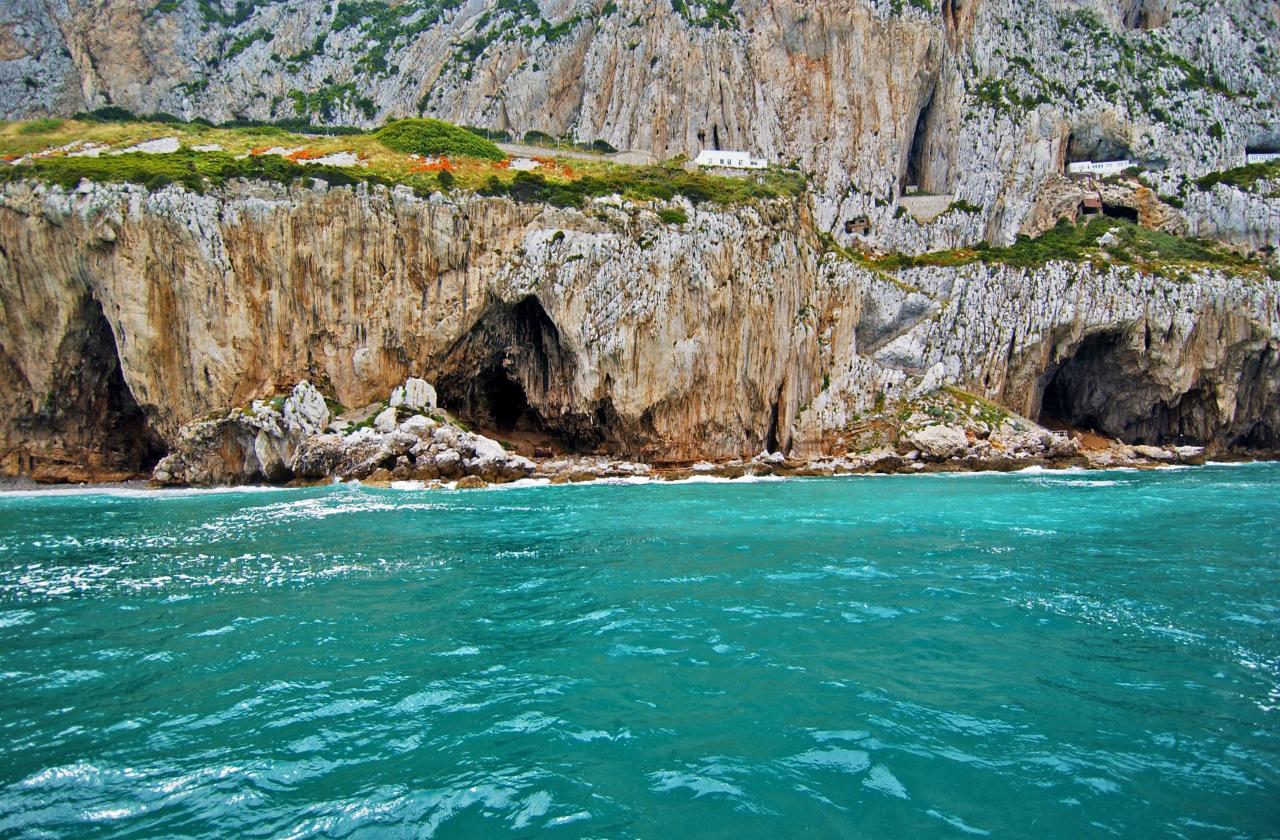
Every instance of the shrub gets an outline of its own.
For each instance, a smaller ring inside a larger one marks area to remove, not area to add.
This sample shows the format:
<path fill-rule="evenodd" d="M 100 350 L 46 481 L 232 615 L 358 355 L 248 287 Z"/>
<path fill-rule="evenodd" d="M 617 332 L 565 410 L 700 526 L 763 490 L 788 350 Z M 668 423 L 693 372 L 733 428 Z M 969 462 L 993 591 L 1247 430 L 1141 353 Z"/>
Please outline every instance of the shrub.
<path fill-rule="evenodd" d="M 428 155 L 445 155 L 496 160 L 505 160 L 506 156 L 495 144 L 473 133 L 445 122 L 429 118 L 410 118 L 391 122 L 375 132 L 375 136 L 384 146 L 395 151 Z"/>
<path fill-rule="evenodd" d="M 55 118 L 41 118 L 30 121 L 24 124 L 18 129 L 18 133 L 26 135 L 31 134 L 37 134 L 55 131 L 59 129 L 63 124 L 63 120 Z"/>
<path fill-rule="evenodd" d="M 664 223 L 669 224 L 684 225 L 688 220 L 687 214 L 679 209 L 674 208 L 660 210 L 658 215 Z"/>
<path fill-rule="evenodd" d="M 618 150 L 606 141 L 602 139 L 597 139 L 591 144 L 591 148 L 596 151 L 607 154 L 615 154 Z"/>
<path fill-rule="evenodd" d="M 442 169 L 437 175 L 437 181 L 440 187 L 444 191 L 450 191 L 454 186 L 456 180 L 452 173 Z"/>

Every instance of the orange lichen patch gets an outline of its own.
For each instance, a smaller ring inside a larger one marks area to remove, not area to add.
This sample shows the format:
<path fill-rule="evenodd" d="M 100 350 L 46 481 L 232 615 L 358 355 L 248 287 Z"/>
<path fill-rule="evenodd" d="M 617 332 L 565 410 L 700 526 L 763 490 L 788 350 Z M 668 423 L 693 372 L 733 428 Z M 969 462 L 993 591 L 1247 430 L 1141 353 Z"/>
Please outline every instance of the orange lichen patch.
<path fill-rule="evenodd" d="M 418 173 L 448 171 L 452 173 L 455 168 L 447 156 L 442 156 L 436 160 L 425 160 L 414 165 L 410 170 L 411 172 Z"/>
<path fill-rule="evenodd" d="M 295 162 L 318 159 L 326 156 L 326 153 L 307 148 L 297 150 L 285 155 L 285 159 Z"/>
<path fill-rule="evenodd" d="M 20 156 L 16 154 L 6 154 L 0 157 L 0 159 L 7 163 L 18 159 Z"/>
<path fill-rule="evenodd" d="M 507 158 L 507 159 L 493 163 L 495 168 L 501 170 L 508 170 L 511 164 L 511 158 Z"/>
<path fill-rule="evenodd" d="M 257 146 L 250 149 L 250 155 L 259 156 L 265 153 L 273 147 L 268 145 L 261 146 Z"/>

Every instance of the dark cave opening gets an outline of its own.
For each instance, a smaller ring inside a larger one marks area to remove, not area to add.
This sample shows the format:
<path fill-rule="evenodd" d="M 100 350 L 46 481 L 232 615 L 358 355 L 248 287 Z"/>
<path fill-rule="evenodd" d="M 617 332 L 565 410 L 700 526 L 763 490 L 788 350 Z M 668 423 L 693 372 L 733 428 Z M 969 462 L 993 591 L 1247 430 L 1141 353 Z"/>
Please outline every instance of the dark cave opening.
<path fill-rule="evenodd" d="M 594 451 L 605 443 L 620 441 L 622 423 L 607 396 L 586 407 L 574 407 L 572 395 L 576 361 L 571 352 L 563 346 L 558 328 L 534 295 L 513 304 L 493 302 L 470 330 L 439 360 L 436 384 L 442 406 L 477 429 L 497 433 L 511 439 L 569 451 Z"/>
<path fill-rule="evenodd" d="M 933 187 L 928 170 L 928 159 L 926 155 L 926 147 L 929 134 L 935 96 L 935 91 L 931 90 L 919 112 L 906 158 L 901 185 L 901 190 L 905 195 L 911 187 L 923 192 L 929 192 Z"/>
<path fill-rule="evenodd" d="M 21 437 L 29 441 L 26 471 L 45 480 L 87 480 L 109 473 L 147 474 L 165 453 L 165 446 L 125 381 L 114 336 L 99 300 L 86 296 L 79 318 L 83 328 L 70 332 L 56 350 L 56 377 L 41 408 L 18 423 Z"/>
<path fill-rule="evenodd" d="M 1215 412 L 1212 395 L 1197 387 L 1172 396 L 1144 370 L 1144 355 L 1118 333 L 1102 333 L 1085 338 L 1069 356 L 1048 370 L 1043 377 L 1038 422 L 1051 428 L 1071 428 L 1090 431 L 1131 444 L 1204 444 L 1213 436 Z"/>
<path fill-rule="evenodd" d="M 1127 206 L 1110 204 L 1103 202 L 1101 205 L 1102 214 L 1107 217 L 1131 221 L 1136 223 L 1139 217 L 1138 210 Z"/>
<path fill-rule="evenodd" d="M 1090 161 L 1099 162 L 1131 159 L 1131 152 L 1127 143 L 1110 135 L 1098 125 L 1079 125 L 1074 127 L 1068 137 L 1064 164 Z"/>
<path fill-rule="evenodd" d="M 443 363 L 437 385 L 442 406 L 479 427 L 505 432 L 519 431 L 536 433 L 544 431 L 541 415 L 530 405 L 528 389 L 544 395 L 552 384 L 552 377 L 565 374 L 566 363 L 559 346 L 559 332 L 535 297 L 530 296 L 514 304 L 494 304 L 450 350 Z"/>

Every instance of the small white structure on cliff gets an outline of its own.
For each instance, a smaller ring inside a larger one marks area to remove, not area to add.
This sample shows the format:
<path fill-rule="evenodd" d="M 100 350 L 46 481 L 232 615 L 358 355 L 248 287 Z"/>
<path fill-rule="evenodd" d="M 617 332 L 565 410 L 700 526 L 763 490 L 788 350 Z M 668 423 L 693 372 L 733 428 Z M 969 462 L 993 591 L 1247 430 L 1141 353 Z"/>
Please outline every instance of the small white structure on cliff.
<path fill-rule="evenodd" d="M 1067 169 L 1068 175 L 1093 175 L 1105 177 L 1122 173 L 1126 169 L 1136 166 L 1134 162 L 1127 159 L 1120 160 L 1096 162 L 1088 161 L 1069 163 Z"/>
<path fill-rule="evenodd" d="M 1255 164 L 1266 163 L 1280 159 L 1280 152 L 1261 152 L 1257 153 L 1246 153 L 1246 164 Z"/>
<path fill-rule="evenodd" d="M 702 150 L 694 161 L 699 167 L 721 167 L 743 169 L 765 169 L 769 165 L 766 159 L 752 157 L 750 152 L 721 150 Z"/>

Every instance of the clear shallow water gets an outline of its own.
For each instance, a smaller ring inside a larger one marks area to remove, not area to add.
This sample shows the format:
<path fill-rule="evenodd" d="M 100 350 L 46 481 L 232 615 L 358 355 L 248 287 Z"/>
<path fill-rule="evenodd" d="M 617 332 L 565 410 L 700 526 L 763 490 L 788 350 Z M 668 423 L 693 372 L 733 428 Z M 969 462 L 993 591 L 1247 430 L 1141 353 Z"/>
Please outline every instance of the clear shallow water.
<path fill-rule="evenodd" d="M 452 493 L 341 488 L 231 493 L 0 496 L 0 836 L 723 836 L 1263 837 L 1280 835 L 1280 466 L 1264 465 L 1179 471 L 862 478 L 755 483 L 559 487 Z"/>

